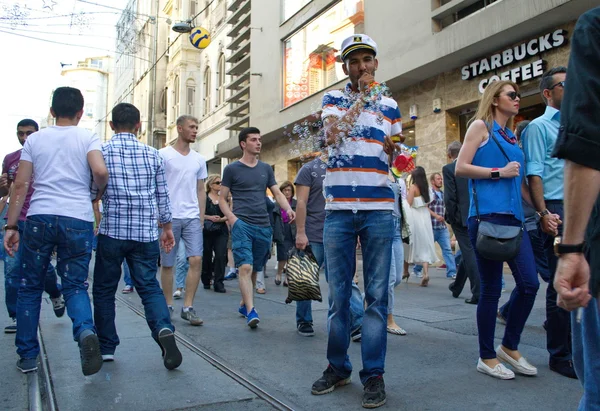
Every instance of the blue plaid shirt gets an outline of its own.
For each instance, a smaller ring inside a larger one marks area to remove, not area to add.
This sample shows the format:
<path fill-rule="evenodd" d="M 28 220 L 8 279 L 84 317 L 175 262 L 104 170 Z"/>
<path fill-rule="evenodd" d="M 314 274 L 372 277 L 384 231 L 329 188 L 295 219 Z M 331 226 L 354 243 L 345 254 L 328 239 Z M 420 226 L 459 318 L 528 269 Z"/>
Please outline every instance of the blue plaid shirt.
<path fill-rule="evenodd" d="M 99 233 L 116 239 L 143 242 L 150 242 L 158 240 L 158 221 L 162 224 L 171 222 L 172 218 L 170 202 L 163 161 L 157 150 L 138 141 L 134 135 L 129 133 L 118 133 L 113 136 L 111 140 L 102 145 L 102 151 L 109 174 L 109 179 L 106 190 L 102 198 L 103 214 L 99 229 Z"/>
<path fill-rule="evenodd" d="M 442 190 L 438 191 L 430 190 L 430 195 L 431 201 L 428 205 L 431 211 L 445 218 L 445 205 L 443 199 L 444 195 Z M 431 216 L 433 230 L 440 229 L 446 229 L 447 227 L 444 222 L 440 222 Z"/>

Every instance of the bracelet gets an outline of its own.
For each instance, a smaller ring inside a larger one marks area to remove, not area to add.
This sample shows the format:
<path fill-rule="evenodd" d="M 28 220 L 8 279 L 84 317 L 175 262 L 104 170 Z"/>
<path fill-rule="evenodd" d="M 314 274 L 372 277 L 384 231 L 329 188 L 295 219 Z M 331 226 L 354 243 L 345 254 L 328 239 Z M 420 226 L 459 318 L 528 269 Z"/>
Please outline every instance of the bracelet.
<path fill-rule="evenodd" d="M 4 231 L 8 231 L 11 230 L 15 231 L 19 231 L 19 229 L 18 225 L 10 225 L 6 224 L 4 227 Z"/>

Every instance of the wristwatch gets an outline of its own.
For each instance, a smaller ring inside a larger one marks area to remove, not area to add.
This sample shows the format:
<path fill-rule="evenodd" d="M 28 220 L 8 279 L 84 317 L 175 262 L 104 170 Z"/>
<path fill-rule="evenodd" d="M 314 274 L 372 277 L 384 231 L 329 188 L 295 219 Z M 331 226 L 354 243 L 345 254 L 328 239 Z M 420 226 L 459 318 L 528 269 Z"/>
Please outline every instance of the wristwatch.
<path fill-rule="evenodd" d="M 580 253 L 584 252 L 585 242 L 578 244 L 573 245 L 571 244 L 563 244 L 561 241 L 561 237 L 556 237 L 554 243 L 554 252 L 557 257 L 559 257 L 565 254 Z"/>
<path fill-rule="evenodd" d="M 19 229 L 18 225 L 10 225 L 6 224 L 3 229 L 4 229 L 4 231 L 12 230 L 14 231 L 18 231 Z"/>
<path fill-rule="evenodd" d="M 500 178 L 500 172 L 498 168 L 492 168 L 492 170 L 490 174 L 490 178 L 494 180 L 499 180 Z"/>
<path fill-rule="evenodd" d="M 542 218 L 547 215 L 551 213 L 548 211 L 550 210 L 546 209 L 540 212 L 536 212 L 539 217 Z"/>

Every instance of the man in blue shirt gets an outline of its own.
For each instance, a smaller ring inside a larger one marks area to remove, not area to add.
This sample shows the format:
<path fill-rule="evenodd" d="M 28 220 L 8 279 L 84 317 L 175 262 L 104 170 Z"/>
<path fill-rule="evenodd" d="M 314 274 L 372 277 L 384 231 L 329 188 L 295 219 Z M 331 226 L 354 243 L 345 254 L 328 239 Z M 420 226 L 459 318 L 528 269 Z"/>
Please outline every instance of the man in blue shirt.
<path fill-rule="evenodd" d="M 570 323 L 569 313 L 557 306 L 557 295 L 553 285 L 553 280 L 558 260 L 554 252 L 554 237 L 563 233 L 560 224 L 556 230 L 557 216 L 563 219 L 563 180 L 564 160 L 552 157 L 552 153 L 558 137 L 560 124 L 560 112 L 567 69 L 563 67 L 555 67 L 545 73 L 540 81 L 540 91 L 543 99 L 547 106 L 544 114 L 531 122 L 524 131 L 523 146 L 525 152 L 527 176 L 533 202 L 540 218 L 540 223 L 543 233 L 543 242 L 551 276 L 547 289 L 546 304 L 547 328 L 547 348 L 550 354 L 549 366 L 551 370 L 571 378 L 577 378 L 572 363 Z"/>
<path fill-rule="evenodd" d="M 94 321 L 98 334 L 103 361 L 113 361 L 115 349 L 120 343 L 115 325 L 115 295 L 121 275 L 121 267 L 125 259 L 129 268 L 133 284 L 141 298 L 152 336 L 161 348 L 164 366 L 168 369 L 178 368 L 182 361 L 182 356 L 176 345 L 174 331 L 166 301 L 156 277 L 159 246 L 158 223 L 163 224 L 159 242 L 167 254 L 173 247 L 175 243 L 171 225 L 172 215 L 163 161 L 157 150 L 138 141 L 136 135 L 140 127 L 140 111 L 129 103 L 121 103 L 113 108 L 110 126 L 116 133 L 111 140 L 102 145 L 102 152 L 110 177 L 103 196 L 103 214 L 99 227 L 93 289 Z"/>

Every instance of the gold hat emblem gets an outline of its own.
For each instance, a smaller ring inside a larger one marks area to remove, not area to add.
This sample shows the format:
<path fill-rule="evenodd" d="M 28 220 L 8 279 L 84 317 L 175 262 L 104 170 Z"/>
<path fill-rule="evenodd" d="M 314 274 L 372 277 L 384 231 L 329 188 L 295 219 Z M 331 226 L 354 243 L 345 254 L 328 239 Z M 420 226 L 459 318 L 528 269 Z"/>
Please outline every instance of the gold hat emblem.
<path fill-rule="evenodd" d="M 362 36 L 354 36 L 353 38 L 353 42 L 362 42 Z"/>

